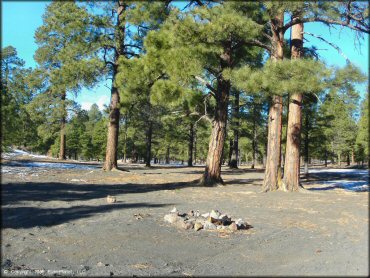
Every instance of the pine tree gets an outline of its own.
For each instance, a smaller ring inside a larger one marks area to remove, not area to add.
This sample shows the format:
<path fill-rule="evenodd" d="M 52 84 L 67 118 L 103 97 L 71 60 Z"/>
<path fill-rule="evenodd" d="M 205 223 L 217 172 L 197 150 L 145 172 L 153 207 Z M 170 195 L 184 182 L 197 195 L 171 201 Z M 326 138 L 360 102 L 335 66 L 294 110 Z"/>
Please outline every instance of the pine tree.
<path fill-rule="evenodd" d="M 367 93 L 361 105 L 361 114 L 360 118 L 358 122 L 358 132 L 356 138 L 356 155 L 355 155 L 357 162 L 362 162 L 362 164 L 367 160 L 368 165 L 370 165 L 369 160 L 369 107 L 368 109 L 369 103 L 369 98 L 368 93 Z"/>
<path fill-rule="evenodd" d="M 129 59 L 133 57 L 137 57 L 142 50 L 142 45 L 143 39 L 148 31 L 158 26 L 166 12 L 168 3 L 158 2 L 153 3 L 145 2 L 129 2 L 119 0 L 110 2 L 91 3 L 101 12 L 93 14 L 94 24 L 96 28 L 95 36 L 100 55 L 103 57 L 106 66 L 106 70 L 103 75 L 108 76 L 112 81 L 110 109 L 108 127 L 106 156 L 103 170 L 111 170 L 117 168 L 117 155 L 119 131 L 120 113 L 120 93 L 116 82 L 118 71 L 119 59 L 124 58 Z M 128 29 L 129 24 L 132 26 Z"/>
<path fill-rule="evenodd" d="M 17 56 L 16 48 L 9 46 L 1 50 L 1 92 L 1 141 L 2 147 L 6 147 L 10 145 L 26 147 L 27 148 L 35 146 L 38 144 L 39 138 L 36 132 L 36 123 L 31 119 L 26 106 L 31 102 L 34 95 L 33 84 L 33 70 L 24 68 L 24 61 Z"/>
<path fill-rule="evenodd" d="M 232 70 L 248 60 L 253 60 L 259 53 L 252 48 L 244 48 L 244 41 L 252 38 L 258 35 L 259 26 L 246 16 L 245 11 L 238 9 L 238 3 L 228 2 L 208 8 L 204 6 L 193 10 L 182 16 L 175 10 L 160 32 L 148 34 L 148 39 L 153 51 L 160 49 L 161 55 L 166 61 L 166 71 L 172 80 L 182 83 L 189 84 L 198 82 L 198 86 L 203 86 L 213 98 L 215 102 L 215 107 L 212 122 L 212 130 L 206 168 L 201 183 L 207 185 L 222 183 L 221 172 L 222 155 L 226 136 L 227 111 L 231 86 L 230 77 Z M 216 79 L 214 84 L 208 81 L 212 78 Z"/>
<path fill-rule="evenodd" d="M 68 91 L 77 93 L 84 86 L 95 84 L 101 66 L 98 60 L 90 57 L 91 51 L 90 33 L 91 29 L 90 19 L 86 9 L 79 7 L 74 1 L 66 2 L 55 1 L 48 5 L 45 13 L 43 17 L 43 25 L 36 30 L 35 39 L 39 47 L 34 56 L 44 76 L 45 82 L 45 88 L 44 92 L 45 96 L 37 100 L 45 101 L 45 98 L 53 99 L 54 113 L 60 120 L 60 146 L 59 159 L 66 159 L 66 138 L 65 131 L 67 112 L 67 106 L 66 97 Z"/>

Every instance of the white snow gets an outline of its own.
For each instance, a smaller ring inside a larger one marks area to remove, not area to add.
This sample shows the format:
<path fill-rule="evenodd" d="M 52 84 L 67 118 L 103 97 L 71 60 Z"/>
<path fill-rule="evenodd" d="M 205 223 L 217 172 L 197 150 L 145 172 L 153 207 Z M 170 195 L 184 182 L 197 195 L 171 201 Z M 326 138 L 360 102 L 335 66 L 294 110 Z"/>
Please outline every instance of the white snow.
<path fill-rule="evenodd" d="M 310 184 L 318 184 L 323 187 L 313 189 L 316 190 L 325 190 L 339 188 L 351 191 L 370 191 L 369 184 L 369 171 L 361 169 L 338 169 L 317 168 L 315 169 L 310 169 L 308 173 L 315 173 L 326 178 L 331 177 L 336 178 L 328 181 L 324 180 L 322 181 L 318 181 L 307 183 Z M 340 177 L 342 175 L 344 176 L 341 180 Z M 324 175 L 328 173 L 328 176 Z"/>
<path fill-rule="evenodd" d="M 335 169 L 317 168 L 313 169 L 309 169 L 309 173 L 349 173 L 359 175 L 368 175 L 369 173 L 369 171 L 368 170 L 356 169 L 339 169 L 341 168 Z"/>

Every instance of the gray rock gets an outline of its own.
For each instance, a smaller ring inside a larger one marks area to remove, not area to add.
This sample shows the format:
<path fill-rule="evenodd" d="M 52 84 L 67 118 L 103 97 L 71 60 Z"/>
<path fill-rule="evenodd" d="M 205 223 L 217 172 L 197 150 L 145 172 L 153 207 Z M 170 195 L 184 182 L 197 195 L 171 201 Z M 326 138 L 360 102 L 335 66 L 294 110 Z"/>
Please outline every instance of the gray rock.
<path fill-rule="evenodd" d="M 221 214 L 220 212 L 216 210 L 212 210 L 209 216 L 215 219 L 219 219 L 219 218 Z"/>
<path fill-rule="evenodd" d="M 193 223 L 189 223 L 188 221 L 188 223 L 184 221 L 178 220 L 180 221 L 177 221 L 173 224 L 177 227 L 181 229 L 186 229 L 184 230 L 192 229 L 194 225 Z"/>
<path fill-rule="evenodd" d="M 235 222 L 235 224 L 239 227 L 246 225 L 245 224 L 245 222 L 241 219 L 237 219 Z"/>
<path fill-rule="evenodd" d="M 194 230 L 197 231 L 203 228 L 203 224 L 199 222 L 196 222 L 194 225 Z"/>
<path fill-rule="evenodd" d="M 238 229 L 238 227 L 235 222 L 233 222 L 228 226 L 228 230 L 229 229 L 232 231 L 237 231 Z"/>
<path fill-rule="evenodd" d="M 210 215 L 210 213 L 207 213 L 200 215 L 205 218 L 208 218 Z"/>
<path fill-rule="evenodd" d="M 203 226 L 204 230 L 213 230 L 217 229 L 216 225 L 213 224 L 213 223 L 206 221 Z"/>
<path fill-rule="evenodd" d="M 164 220 L 172 224 L 178 221 L 183 221 L 183 219 L 179 216 L 176 214 L 171 213 L 169 214 L 168 214 L 164 216 Z"/>

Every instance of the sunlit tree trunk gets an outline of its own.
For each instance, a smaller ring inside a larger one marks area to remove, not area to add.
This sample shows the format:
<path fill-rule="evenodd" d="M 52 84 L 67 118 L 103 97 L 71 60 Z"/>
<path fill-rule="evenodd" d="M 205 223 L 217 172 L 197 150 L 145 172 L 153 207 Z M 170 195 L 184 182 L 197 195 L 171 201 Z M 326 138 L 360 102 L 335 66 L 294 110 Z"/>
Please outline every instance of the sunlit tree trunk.
<path fill-rule="evenodd" d="M 170 148 L 171 147 L 167 146 L 165 159 L 165 163 L 168 164 L 170 163 Z"/>
<path fill-rule="evenodd" d="M 239 92 L 235 90 L 233 108 L 232 114 L 233 113 L 232 117 L 233 125 L 232 124 L 233 132 L 233 139 L 231 151 L 231 157 L 229 167 L 233 169 L 237 169 L 238 167 L 237 163 L 238 165 L 239 152 L 238 154 L 239 148 L 239 119 Z"/>
<path fill-rule="evenodd" d="M 191 123 L 189 125 L 189 133 L 188 150 L 188 167 L 192 167 L 193 165 L 193 154 L 194 136 L 194 125 L 195 124 Z"/>
<path fill-rule="evenodd" d="M 223 150 L 225 141 L 229 99 L 230 89 L 231 87 L 230 80 L 224 79 L 222 75 L 217 79 L 216 105 L 214 114 L 214 118 L 212 122 L 212 129 L 208 152 L 205 171 L 202 177 L 201 182 L 202 185 L 209 186 L 216 184 L 222 184 L 223 182 L 221 175 L 221 166 L 223 155 Z M 224 51 L 221 57 L 221 68 L 224 69 L 231 66 L 231 43 L 229 43 L 224 47 Z"/>
<path fill-rule="evenodd" d="M 256 112 L 256 107 L 257 106 L 253 105 L 253 131 L 252 148 L 252 162 L 251 169 L 254 169 L 256 164 L 256 160 L 258 149 L 258 145 L 257 138 L 258 134 L 257 133 Z"/>
<path fill-rule="evenodd" d="M 59 159 L 64 160 L 66 159 L 66 136 L 65 132 L 66 118 L 66 92 L 63 92 L 61 96 L 61 100 L 62 112 L 61 120 L 60 137 L 60 142 Z"/>
<path fill-rule="evenodd" d="M 290 96 L 289 108 L 287 132 L 286 152 L 285 157 L 284 170 L 283 189 L 287 191 L 297 191 L 301 187 L 300 180 L 300 148 L 301 138 L 302 116 L 302 101 L 303 95 L 298 92 Z M 292 25 L 291 38 L 291 59 L 300 59 L 303 55 L 303 24 Z M 292 20 L 299 17 L 297 13 Z M 305 141 L 309 141 L 307 137 Z"/>
<path fill-rule="evenodd" d="M 111 96 L 109 117 L 107 138 L 106 155 L 105 161 L 103 169 L 109 171 L 113 169 L 117 169 L 117 149 L 118 143 L 119 125 L 120 113 L 119 108 L 120 98 L 119 94 L 118 89 L 115 84 L 116 76 L 118 72 L 118 61 L 120 56 L 124 55 L 125 49 L 124 45 L 125 37 L 125 24 L 124 11 L 128 6 L 122 2 L 124 1 L 117 1 L 117 19 L 115 37 L 115 43 L 116 41 L 115 50 L 115 56 L 113 64 Z"/>
<path fill-rule="evenodd" d="M 212 126 L 212 130 L 208 153 L 207 157 L 206 168 L 202 180 L 202 184 L 207 185 L 211 185 L 219 183 L 223 183 L 221 176 L 221 172 L 222 154 L 225 140 L 226 132 L 227 110 L 227 102 L 228 96 L 225 88 L 224 92 L 222 93 L 224 100 L 217 103 L 215 119 L 213 121 Z"/>
<path fill-rule="evenodd" d="M 119 108 L 119 102 L 120 100 L 118 91 L 116 87 L 112 84 L 111 95 L 110 111 L 109 115 L 108 130 L 107 141 L 106 156 L 104 166 L 104 170 L 111 170 L 117 167 L 117 148 L 118 144 L 119 122 L 120 115 Z"/>
<path fill-rule="evenodd" d="M 151 165 L 151 151 L 152 141 L 153 125 L 151 121 L 149 121 L 148 124 L 148 128 L 146 134 L 146 155 L 145 159 L 146 167 L 150 167 Z M 167 164 L 167 161 L 166 162 Z"/>
<path fill-rule="evenodd" d="M 282 110 L 283 108 L 282 97 L 278 95 L 273 95 L 271 99 L 268 118 L 268 134 L 267 153 L 265 175 L 263 185 L 263 192 L 277 190 L 281 184 L 281 147 L 282 125 Z M 272 39 L 273 47 L 272 45 L 271 61 L 277 62 L 283 59 L 283 50 L 284 36 L 282 28 L 284 20 L 284 13 L 282 12 L 271 21 Z"/>

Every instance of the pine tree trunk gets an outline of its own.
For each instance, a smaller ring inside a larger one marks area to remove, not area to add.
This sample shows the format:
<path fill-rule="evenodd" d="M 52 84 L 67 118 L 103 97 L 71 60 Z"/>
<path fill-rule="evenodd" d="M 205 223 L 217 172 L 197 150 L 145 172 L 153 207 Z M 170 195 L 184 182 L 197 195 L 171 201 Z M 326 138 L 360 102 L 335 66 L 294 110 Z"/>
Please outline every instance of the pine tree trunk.
<path fill-rule="evenodd" d="M 117 169 L 117 151 L 118 143 L 119 125 L 120 113 L 119 108 L 120 98 L 119 94 L 118 89 L 115 85 L 116 76 L 118 72 L 118 62 L 119 58 L 125 54 L 125 24 L 124 11 L 127 7 L 127 4 L 124 4 L 123 1 L 117 1 L 117 20 L 115 28 L 115 45 L 116 51 L 114 56 L 112 79 L 111 97 L 107 139 L 106 154 L 105 162 L 103 168 L 105 170 L 109 171 L 113 169 Z"/>
<path fill-rule="evenodd" d="M 218 109 L 218 118 L 213 120 L 211 138 L 208 152 L 205 172 L 204 172 L 201 183 L 204 185 L 212 185 L 220 183 L 224 183 L 221 177 L 221 168 L 223 148 L 225 140 L 226 132 L 227 109 L 227 105 L 225 103 L 221 103 L 217 106 L 225 106 Z"/>
<path fill-rule="evenodd" d="M 354 166 L 355 162 L 355 153 L 353 148 L 352 147 L 351 154 L 351 162 Z"/>
<path fill-rule="evenodd" d="M 66 98 L 66 94 L 64 91 L 61 96 L 62 114 L 61 121 L 60 138 L 60 142 L 59 159 L 61 160 L 65 160 L 66 158 L 66 136 L 65 132 L 66 118 L 66 107 L 65 102 Z"/>
<path fill-rule="evenodd" d="M 284 168 L 284 178 L 283 180 L 284 190 L 289 191 L 296 191 L 301 188 L 300 179 L 300 147 L 301 137 L 302 115 L 302 101 L 303 95 L 300 93 L 294 93 L 290 98 L 288 119 L 287 134 L 286 150 Z M 300 59 L 303 54 L 303 23 L 292 26 L 291 41 L 291 59 Z M 293 19 L 298 18 L 296 15 Z"/>
<path fill-rule="evenodd" d="M 342 154 L 338 153 L 338 165 L 341 166 L 341 155 Z"/>
<path fill-rule="evenodd" d="M 254 169 L 256 164 L 256 157 L 258 149 L 257 144 L 257 136 L 258 136 L 257 132 L 256 115 L 256 108 L 254 104 L 253 109 L 253 132 L 252 149 L 252 162 L 251 169 Z"/>
<path fill-rule="evenodd" d="M 223 181 L 221 177 L 221 165 L 223 157 L 223 152 L 226 134 L 226 129 L 228 113 L 229 96 L 231 87 L 230 80 L 225 79 L 221 76 L 217 78 L 216 105 L 212 123 L 212 131 L 209 146 L 207 158 L 205 171 L 201 179 L 201 185 L 210 186 L 217 184 L 223 184 Z M 221 61 L 221 69 L 230 68 L 231 66 L 231 42 L 224 45 L 224 51 L 220 57 Z"/>
<path fill-rule="evenodd" d="M 149 121 L 148 126 L 146 137 L 146 158 L 145 156 L 146 167 L 150 167 L 151 165 L 151 154 L 152 136 L 152 123 L 153 122 Z M 166 162 L 167 164 L 167 161 Z"/>
<path fill-rule="evenodd" d="M 168 164 L 170 163 L 170 148 L 168 145 L 166 151 L 165 163 Z"/>
<path fill-rule="evenodd" d="M 350 164 L 350 156 L 348 152 L 347 154 L 347 166 L 351 165 Z"/>
<path fill-rule="evenodd" d="M 188 151 L 188 167 L 192 167 L 193 165 L 193 152 L 194 134 L 194 124 L 192 123 L 190 123 L 189 128 L 189 134 Z"/>
<path fill-rule="evenodd" d="M 267 153 L 265 175 L 262 189 L 264 192 L 276 190 L 281 186 L 281 147 L 282 125 L 282 117 L 283 103 L 282 97 L 278 95 L 273 95 L 271 101 L 268 118 L 268 134 Z M 270 60 L 276 62 L 283 60 L 283 51 L 284 35 L 281 27 L 283 26 L 284 18 L 284 14 L 282 11 L 278 16 L 271 20 L 271 26 L 273 38 L 272 39 L 273 49 Z"/>
<path fill-rule="evenodd" d="M 233 108 L 233 114 L 232 118 L 233 124 L 233 141 L 231 151 L 232 149 L 232 153 L 229 165 L 229 167 L 233 169 L 237 169 L 238 167 L 238 162 L 239 152 L 238 154 L 239 146 L 238 142 L 239 136 L 239 92 L 235 90 L 235 96 Z"/>
<path fill-rule="evenodd" d="M 118 91 L 114 84 L 113 86 L 112 84 L 111 95 L 110 112 L 109 117 L 108 128 L 107 141 L 106 154 L 105 161 L 103 169 L 109 171 L 113 169 L 117 169 L 117 148 L 118 144 L 119 124 L 120 113 L 119 110 L 119 103 L 120 99 Z"/>
<path fill-rule="evenodd" d="M 230 138 L 229 143 L 229 150 L 228 157 L 229 155 L 228 159 L 229 163 L 228 161 L 228 166 L 232 165 L 231 164 L 232 155 L 233 149 L 233 140 L 234 139 Z"/>
<path fill-rule="evenodd" d="M 198 164 L 197 163 L 197 131 L 195 126 L 194 128 L 194 165 Z"/>

